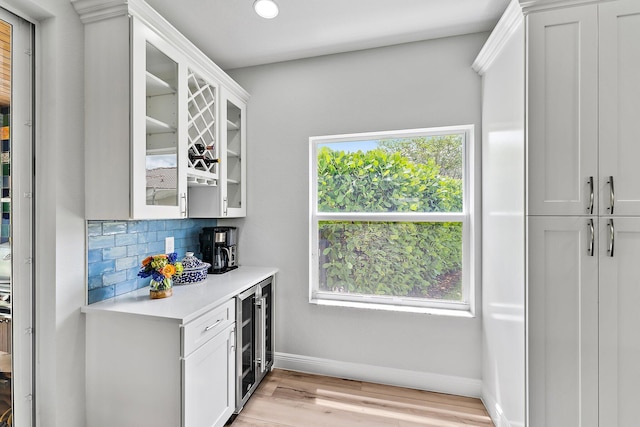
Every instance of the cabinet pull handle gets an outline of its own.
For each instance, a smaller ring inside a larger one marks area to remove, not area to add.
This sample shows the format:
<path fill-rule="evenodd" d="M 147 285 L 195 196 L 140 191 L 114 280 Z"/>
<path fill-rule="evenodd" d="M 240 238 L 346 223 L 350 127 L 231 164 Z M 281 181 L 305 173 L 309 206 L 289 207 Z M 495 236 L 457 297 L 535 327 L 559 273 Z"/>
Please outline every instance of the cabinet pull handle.
<path fill-rule="evenodd" d="M 226 216 L 227 216 L 228 206 L 228 201 L 226 197 L 223 200 L 223 215 Z"/>
<path fill-rule="evenodd" d="M 589 206 L 586 210 L 590 213 L 588 214 L 593 214 L 594 202 L 594 180 L 593 175 L 589 177 L 590 193 L 590 199 Z"/>
<path fill-rule="evenodd" d="M 594 244 L 595 234 L 594 227 L 594 223 L 593 219 L 589 219 L 590 236 L 589 255 L 590 256 L 594 256 Z"/>
<path fill-rule="evenodd" d="M 608 252 L 610 257 L 614 257 L 614 249 L 615 241 L 614 243 L 615 235 L 614 223 L 613 219 L 610 219 L 608 224 L 609 228 L 610 236 L 609 248 L 607 252 Z"/>
<path fill-rule="evenodd" d="M 614 180 L 613 176 L 610 176 L 609 179 L 608 183 L 610 187 L 610 214 L 614 213 L 615 196 L 614 189 Z"/>
<path fill-rule="evenodd" d="M 224 320 L 225 319 L 219 319 L 214 323 L 206 327 L 205 327 L 204 331 L 206 332 L 214 328 Z"/>
<path fill-rule="evenodd" d="M 180 205 L 181 210 L 181 214 L 183 217 L 187 217 L 187 199 L 186 201 L 187 196 L 186 193 L 182 193 L 181 196 L 181 202 L 180 200 L 181 207 Z"/>

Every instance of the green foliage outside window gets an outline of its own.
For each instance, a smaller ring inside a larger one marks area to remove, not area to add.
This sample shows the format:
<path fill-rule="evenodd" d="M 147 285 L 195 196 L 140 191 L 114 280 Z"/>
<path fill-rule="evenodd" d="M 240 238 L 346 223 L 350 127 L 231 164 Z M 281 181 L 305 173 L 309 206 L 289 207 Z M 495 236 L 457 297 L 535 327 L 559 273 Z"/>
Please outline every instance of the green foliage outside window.
<path fill-rule="evenodd" d="M 459 291 L 462 265 L 462 222 L 385 222 L 319 221 L 320 265 L 320 290 L 360 294 L 428 298 L 461 299 L 461 293 L 439 293 L 445 282 L 455 281 Z M 319 212 L 462 212 L 463 202 L 461 173 L 462 157 L 459 149 L 460 165 L 449 166 L 443 174 L 442 162 L 456 163 L 456 156 L 442 157 L 439 165 L 433 156 L 419 158 L 415 153 L 424 153 L 424 138 L 413 140 L 413 149 L 401 140 L 380 143 L 375 150 L 352 152 L 333 150 L 325 146 L 318 150 L 317 196 Z M 449 147 L 462 146 L 459 141 L 449 141 Z"/>

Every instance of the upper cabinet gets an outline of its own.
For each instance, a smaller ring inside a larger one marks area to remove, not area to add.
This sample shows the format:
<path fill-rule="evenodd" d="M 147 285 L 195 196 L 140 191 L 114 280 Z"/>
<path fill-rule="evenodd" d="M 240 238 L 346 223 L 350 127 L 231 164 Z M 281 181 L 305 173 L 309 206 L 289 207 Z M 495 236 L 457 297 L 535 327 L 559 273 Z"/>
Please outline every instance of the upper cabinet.
<path fill-rule="evenodd" d="M 223 88 L 221 92 L 220 103 L 220 111 L 221 135 L 219 147 L 222 161 L 219 165 L 220 177 L 217 187 L 189 186 L 189 217 L 216 217 L 229 218 L 246 216 L 246 164 L 245 160 L 246 146 L 246 105 L 244 101 Z"/>
<path fill-rule="evenodd" d="M 147 4 L 140 0 L 74 0 L 73 4 L 85 25 L 85 148 L 86 218 L 92 220 L 123 219 L 184 218 L 191 215 L 192 205 L 195 216 L 211 218 L 246 215 L 246 188 L 244 164 L 247 92 L 242 88 Z M 203 197 L 197 203 L 192 197 Z"/>
<path fill-rule="evenodd" d="M 597 170 L 597 151 L 598 147 L 597 126 L 597 57 L 598 53 L 597 34 L 597 17 L 590 7 L 577 7 L 568 9 L 532 13 L 528 18 L 529 51 L 528 72 L 528 125 L 529 133 L 528 156 L 529 201 L 528 210 L 529 215 L 589 215 L 593 203 L 593 213 L 597 213 L 596 199 L 591 197 L 598 183 Z"/>
<path fill-rule="evenodd" d="M 636 141 L 636 123 L 640 113 L 640 87 L 637 82 L 640 71 L 640 16 L 637 12 L 637 1 L 629 0 L 534 12 L 528 16 L 528 130 L 528 180 L 529 184 L 528 211 L 529 215 L 640 215 L 640 170 L 635 163 L 640 156 L 640 146 Z"/>

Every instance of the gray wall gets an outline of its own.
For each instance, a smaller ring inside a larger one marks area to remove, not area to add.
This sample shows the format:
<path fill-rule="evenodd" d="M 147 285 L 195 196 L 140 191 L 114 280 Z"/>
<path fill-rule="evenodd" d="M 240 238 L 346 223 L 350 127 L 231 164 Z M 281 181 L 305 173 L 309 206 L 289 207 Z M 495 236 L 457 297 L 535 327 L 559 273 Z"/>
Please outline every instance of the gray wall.
<path fill-rule="evenodd" d="M 308 227 L 309 207 L 309 136 L 467 124 L 476 124 L 476 142 L 480 140 L 481 104 L 481 79 L 470 67 L 488 35 L 483 33 L 235 70 L 229 72 L 251 95 L 248 112 L 248 217 L 230 222 L 240 227 L 239 255 L 241 264 L 268 265 L 280 268 L 277 284 L 277 352 L 302 358 L 309 357 L 349 364 L 412 371 L 418 376 L 428 374 L 424 378 L 481 381 L 481 319 L 318 306 L 308 303 L 309 267 Z M 434 388 L 436 384 L 424 384 L 424 388 Z"/>

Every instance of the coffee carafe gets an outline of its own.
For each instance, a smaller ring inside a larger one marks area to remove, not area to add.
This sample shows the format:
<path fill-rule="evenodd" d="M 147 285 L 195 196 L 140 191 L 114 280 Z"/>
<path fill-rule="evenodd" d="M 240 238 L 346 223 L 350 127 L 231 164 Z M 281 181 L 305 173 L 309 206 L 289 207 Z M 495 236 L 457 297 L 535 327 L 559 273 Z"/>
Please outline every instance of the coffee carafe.
<path fill-rule="evenodd" d="M 203 261 L 210 263 L 209 273 L 216 274 L 221 274 L 238 267 L 237 260 L 236 227 L 205 227 L 200 237 L 201 250 L 203 257 Z"/>

